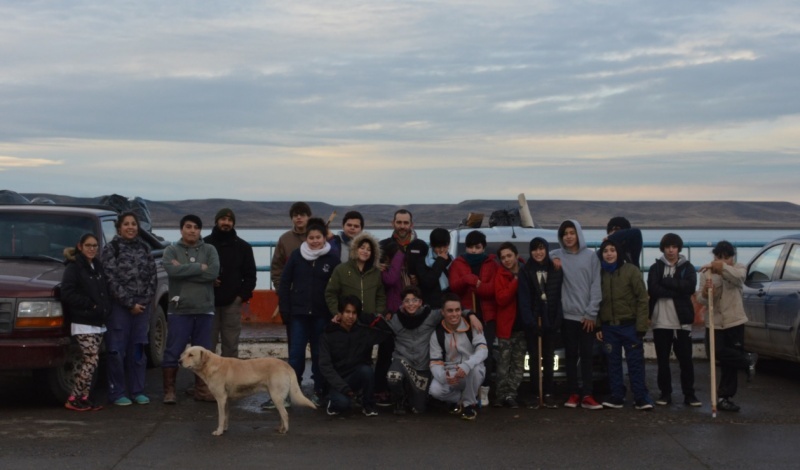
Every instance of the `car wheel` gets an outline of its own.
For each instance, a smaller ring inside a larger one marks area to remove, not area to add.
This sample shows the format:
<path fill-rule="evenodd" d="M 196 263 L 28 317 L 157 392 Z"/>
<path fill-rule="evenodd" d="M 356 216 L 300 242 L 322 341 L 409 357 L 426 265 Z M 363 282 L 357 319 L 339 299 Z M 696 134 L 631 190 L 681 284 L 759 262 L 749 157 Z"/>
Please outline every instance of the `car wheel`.
<path fill-rule="evenodd" d="M 168 327 L 166 314 L 161 306 L 157 305 L 151 318 L 149 334 L 149 342 L 147 350 L 148 364 L 151 367 L 158 367 L 162 364 L 167 338 Z"/>
<path fill-rule="evenodd" d="M 36 384 L 36 389 L 43 399 L 58 403 L 65 403 L 73 389 L 76 373 L 80 366 L 82 354 L 80 347 L 73 337 L 71 339 L 65 362 L 60 366 L 47 369 L 41 369 L 34 371 L 34 377 Z M 93 384 L 96 379 L 96 373 L 93 379 Z"/>

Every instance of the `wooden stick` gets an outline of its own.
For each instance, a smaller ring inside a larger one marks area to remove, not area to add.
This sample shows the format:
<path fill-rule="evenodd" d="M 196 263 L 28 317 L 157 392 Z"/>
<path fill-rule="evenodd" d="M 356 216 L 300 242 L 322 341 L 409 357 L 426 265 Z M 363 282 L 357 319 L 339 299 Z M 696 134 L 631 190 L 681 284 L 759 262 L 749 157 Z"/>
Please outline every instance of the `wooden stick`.
<path fill-rule="evenodd" d="M 542 349 L 542 326 L 541 313 L 538 318 L 538 364 L 539 390 L 539 407 L 541 408 L 543 405 L 543 372 L 542 368 L 543 364 Z"/>
<path fill-rule="evenodd" d="M 708 304 L 709 326 L 710 370 L 711 392 L 711 398 L 712 418 L 716 418 L 717 408 L 717 396 L 716 373 L 716 369 L 714 321 L 713 287 L 708 289 Z"/>

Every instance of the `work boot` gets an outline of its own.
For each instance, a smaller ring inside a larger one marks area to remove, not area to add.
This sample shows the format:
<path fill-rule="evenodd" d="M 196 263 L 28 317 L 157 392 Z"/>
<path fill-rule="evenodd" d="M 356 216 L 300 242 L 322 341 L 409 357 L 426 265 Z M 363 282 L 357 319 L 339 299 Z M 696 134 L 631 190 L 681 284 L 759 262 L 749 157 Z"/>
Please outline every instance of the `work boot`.
<path fill-rule="evenodd" d="M 176 404 L 175 386 L 178 369 L 177 367 L 167 367 L 163 368 L 162 367 L 164 396 L 163 401 L 164 404 Z"/>
<path fill-rule="evenodd" d="M 216 400 L 212 393 L 210 391 L 207 385 L 200 377 L 196 375 L 195 377 L 194 398 L 195 401 L 215 402 Z"/>

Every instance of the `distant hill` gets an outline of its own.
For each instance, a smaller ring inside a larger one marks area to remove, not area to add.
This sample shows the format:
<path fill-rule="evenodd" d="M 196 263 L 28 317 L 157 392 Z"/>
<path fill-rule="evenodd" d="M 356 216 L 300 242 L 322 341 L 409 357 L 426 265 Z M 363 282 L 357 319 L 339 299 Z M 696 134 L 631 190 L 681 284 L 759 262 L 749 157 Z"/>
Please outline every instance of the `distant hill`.
<path fill-rule="evenodd" d="M 528 206 L 536 223 L 545 228 L 555 228 L 566 218 L 578 219 L 585 228 L 604 228 L 610 217 L 620 215 L 627 217 L 635 226 L 642 228 L 679 228 L 694 229 L 713 228 L 800 229 L 800 205 L 784 202 L 716 201 L 585 201 L 563 200 L 528 200 Z M 316 215 L 327 219 L 334 209 L 338 213 L 334 225 L 340 225 L 342 215 L 349 210 L 359 210 L 364 216 L 368 228 L 389 228 L 393 212 L 402 207 L 413 212 L 415 226 L 419 228 L 455 227 L 471 212 L 485 214 L 483 226 L 488 226 L 489 215 L 497 209 L 516 209 L 517 203 L 515 199 L 503 200 L 469 200 L 454 204 L 414 204 L 405 206 L 382 204 L 362 204 L 350 206 L 335 206 L 323 202 L 307 201 Z M 292 201 L 245 201 L 229 199 L 205 199 L 176 201 L 147 201 L 155 227 L 177 227 L 179 219 L 187 213 L 197 213 L 210 227 L 217 209 L 229 206 L 236 214 L 238 228 L 281 228 L 290 226 L 288 211 Z M 59 195 L 25 193 L 28 199 L 39 197 L 50 199 L 57 203 L 96 204 L 100 198 L 78 198 Z"/>

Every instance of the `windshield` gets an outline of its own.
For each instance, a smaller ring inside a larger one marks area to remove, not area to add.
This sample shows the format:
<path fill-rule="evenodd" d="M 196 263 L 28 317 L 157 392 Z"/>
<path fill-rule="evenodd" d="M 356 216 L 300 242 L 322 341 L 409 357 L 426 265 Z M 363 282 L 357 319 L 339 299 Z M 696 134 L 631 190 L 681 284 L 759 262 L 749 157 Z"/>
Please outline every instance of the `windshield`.
<path fill-rule="evenodd" d="M 95 223 L 93 218 L 76 215 L 70 215 L 47 213 L 20 213 L 2 212 L 0 216 L 0 257 L 10 258 L 33 257 L 45 257 L 63 259 L 63 250 L 67 247 L 74 247 L 83 234 L 89 232 L 95 233 Z"/>

